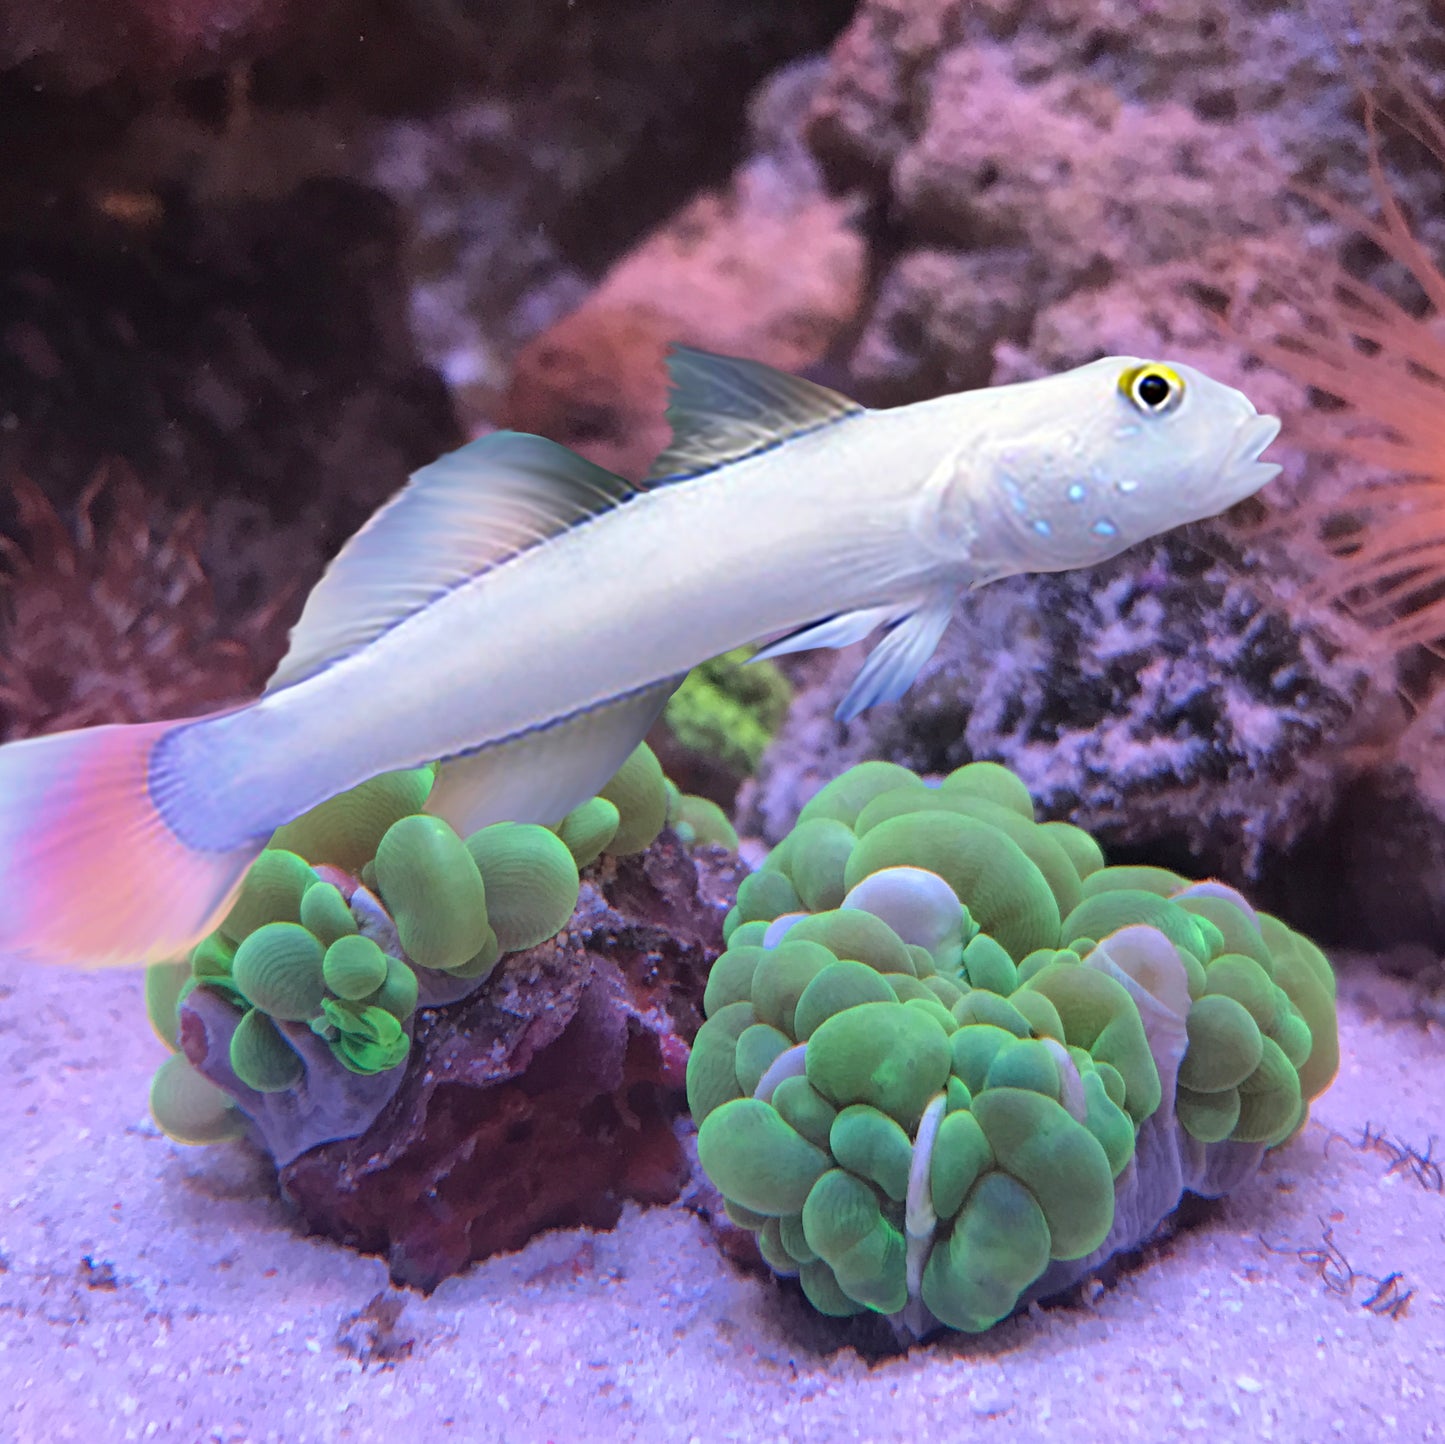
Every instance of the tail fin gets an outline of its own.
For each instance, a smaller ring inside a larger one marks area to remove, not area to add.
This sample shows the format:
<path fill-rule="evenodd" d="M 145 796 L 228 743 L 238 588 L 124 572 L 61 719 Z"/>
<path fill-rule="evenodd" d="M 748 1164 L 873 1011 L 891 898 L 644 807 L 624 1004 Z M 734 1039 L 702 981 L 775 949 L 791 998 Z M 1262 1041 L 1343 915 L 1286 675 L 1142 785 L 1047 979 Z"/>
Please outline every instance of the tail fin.
<path fill-rule="evenodd" d="M 109 725 L 20 741 L 0 747 L 0 881 L 5 891 L 0 911 L 0 954 L 41 962 L 102 966 L 151 962 L 179 956 L 212 929 L 228 907 L 247 868 L 264 844 L 264 838 L 225 853 L 192 849 L 176 835 L 153 801 L 148 770 L 156 742 L 184 721 L 132 725 Z M 193 783 L 170 775 L 166 788 L 166 807 L 174 820 L 183 821 Z"/>

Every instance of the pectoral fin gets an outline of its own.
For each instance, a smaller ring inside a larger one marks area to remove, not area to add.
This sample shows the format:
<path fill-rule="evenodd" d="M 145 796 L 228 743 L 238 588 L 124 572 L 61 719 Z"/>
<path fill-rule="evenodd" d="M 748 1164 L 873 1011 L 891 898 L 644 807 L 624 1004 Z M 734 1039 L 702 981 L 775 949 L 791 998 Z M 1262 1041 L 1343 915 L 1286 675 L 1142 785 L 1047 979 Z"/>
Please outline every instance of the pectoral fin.
<path fill-rule="evenodd" d="M 853 684 L 834 713 L 838 720 L 848 722 L 876 702 L 896 700 L 903 696 L 926 661 L 932 656 L 951 618 L 955 594 L 950 590 L 933 593 L 917 608 L 896 624 L 869 655 Z"/>
<path fill-rule="evenodd" d="M 796 630 L 769 644 L 748 660 L 754 662 L 814 648 L 842 648 L 861 640 L 890 619 L 899 615 L 899 609 L 894 605 L 839 614 Z"/>

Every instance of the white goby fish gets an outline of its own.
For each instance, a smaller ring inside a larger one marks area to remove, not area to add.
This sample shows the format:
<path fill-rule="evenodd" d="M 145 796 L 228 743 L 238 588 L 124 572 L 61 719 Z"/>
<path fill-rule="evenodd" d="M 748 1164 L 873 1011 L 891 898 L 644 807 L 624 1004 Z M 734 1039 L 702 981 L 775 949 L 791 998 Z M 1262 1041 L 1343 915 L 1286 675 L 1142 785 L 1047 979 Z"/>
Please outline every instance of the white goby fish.
<path fill-rule="evenodd" d="M 377 773 L 445 758 L 427 806 L 464 834 L 497 819 L 554 822 L 602 786 L 642 738 L 683 674 L 712 655 L 782 632 L 768 652 L 844 645 L 888 625 L 841 708 L 844 717 L 901 694 L 939 641 L 958 591 L 1008 574 L 1085 567 L 1178 524 L 1214 514 L 1255 491 L 1279 469 L 1257 459 L 1279 428 L 1242 395 L 1187 367 L 1116 356 L 1049 378 L 871 412 L 826 389 L 749 362 L 678 349 L 670 358 L 672 443 L 640 490 L 543 438 L 497 432 L 427 466 L 349 542 L 309 597 L 285 657 L 259 701 L 210 717 L 74 731 L 0 747 L 0 874 L 6 882 L 0 953 L 94 965 L 176 957 L 211 929 L 274 828 Z"/>

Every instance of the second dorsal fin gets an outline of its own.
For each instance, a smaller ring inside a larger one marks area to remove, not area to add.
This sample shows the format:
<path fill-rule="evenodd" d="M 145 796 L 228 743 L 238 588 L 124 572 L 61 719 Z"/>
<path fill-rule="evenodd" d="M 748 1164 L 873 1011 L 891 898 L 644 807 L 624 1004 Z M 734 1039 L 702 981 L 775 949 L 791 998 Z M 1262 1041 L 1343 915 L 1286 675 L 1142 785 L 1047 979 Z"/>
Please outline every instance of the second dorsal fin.
<path fill-rule="evenodd" d="M 666 360 L 672 391 L 666 416 L 673 429 L 673 439 L 651 468 L 647 484 L 654 487 L 695 477 L 851 415 L 863 413 L 864 409 L 839 393 L 756 362 L 675 346 Z"/>
<path fill-rule="evenodd" d="M 483 437 L 417 471 L 405 488 L 362 527 L 340 552 L 308 598 L 286 654 L 266 685 L 268 692 L 296 683 L 360 649 L 450 589 L 636 495 L 630 484 L 558 444 L 533 435 L 502 431 Z"/>

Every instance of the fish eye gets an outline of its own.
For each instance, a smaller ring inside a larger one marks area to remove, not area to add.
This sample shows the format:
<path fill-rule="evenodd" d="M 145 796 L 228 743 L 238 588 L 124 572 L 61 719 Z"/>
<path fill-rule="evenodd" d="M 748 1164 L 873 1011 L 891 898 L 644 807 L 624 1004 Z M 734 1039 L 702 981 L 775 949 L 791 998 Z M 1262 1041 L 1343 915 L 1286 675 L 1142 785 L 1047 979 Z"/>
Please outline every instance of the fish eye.
<path fill-rule="evenodd" d="M 1123 373 L 1119 380 L 1119 389 L 1138 410 L 1150 415 L 1159 415 L 1171 410 L 1179 404 L 1184 394 L 1183 379 L 1170 367 L 1155 363 L 1151 363 L 1132 368 Z"/>

